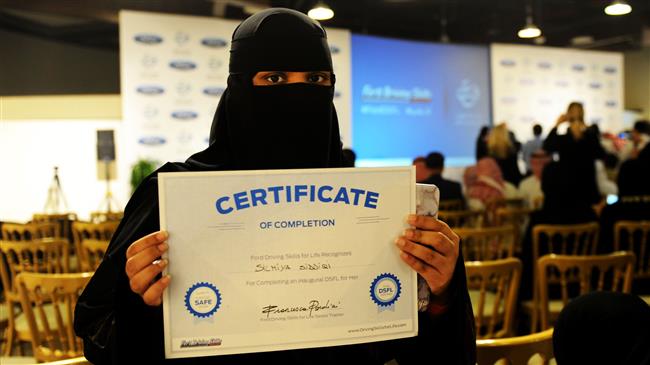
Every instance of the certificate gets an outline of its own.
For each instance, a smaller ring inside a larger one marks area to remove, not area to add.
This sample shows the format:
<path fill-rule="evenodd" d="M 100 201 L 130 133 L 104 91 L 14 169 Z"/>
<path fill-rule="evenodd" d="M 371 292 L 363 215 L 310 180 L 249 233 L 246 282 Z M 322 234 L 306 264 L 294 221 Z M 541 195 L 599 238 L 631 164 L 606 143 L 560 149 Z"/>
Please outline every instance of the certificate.
<path fill-rule="evenodd" d="M 342 345 L 386 340 L 416 336 L 418 329 L 418 302 L 416 273 L 400 259 L 394 240 L 407 228 L 406 217 L 416 209 L 415 179 L 412 167 L 390 168 L 282 170 L 174 173 L 158 174 L 161 229 L 169 231 L 166 273 L 171 274 L 172 280 L 163 297 L 164 338 L 166 358 L 205 356 Z"/>

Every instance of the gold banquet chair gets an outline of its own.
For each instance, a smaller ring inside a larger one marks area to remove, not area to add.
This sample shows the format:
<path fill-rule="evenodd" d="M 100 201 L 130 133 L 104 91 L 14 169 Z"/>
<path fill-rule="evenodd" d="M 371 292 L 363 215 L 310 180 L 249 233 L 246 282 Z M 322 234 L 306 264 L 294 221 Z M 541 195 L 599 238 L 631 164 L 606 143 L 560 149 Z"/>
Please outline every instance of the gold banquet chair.
<path fill-rule="evenodd" d="M 617 292 L 630 293 L 635 259 L 634 254 L 627 252 L 618 252 L 607 255 L 573 256 L 549 254 L 541 257 L 537 264 L 537 268 L 540 281 L 540 317 L 542 331 L 551 327 L 551 323 L 558 315 L 571 298 L 591 292 L 607 290 Z M 550 288 L 554 285 L 559 288 L 561 299 L 550 300 Z"/>
<path fill-rule="evenodd" d="M 56 238 L 61 236 L 58 225 L 56 223 L 46 222 L 33 222 L 31 223 L 3 223 L 1 227 L 2 233 L 2 239 L 6 241 L 29 241 L 46 238 Z"/>
<path fill-rule="evenodd" d="M 79 271 L 92 271 L 91 267 L 86 266 L 88 259 L 84 256 L 85 254 L 82 244 L 83 241 L 88 239 L 109 241 L 119 225 L 119 221 L 108 221 L 100 223 L 84 222 L 74 222 L 72 226 L 76 254 L 78 262 L 75 268 Z"/>
<path fill-rule="evenodd" d="M 463 256 L 466 261 L 479 261 L 500 259 L 513 256 L 516 233 L 514 226 L 503 226 L 499 227 L 467 228 L 455 228 L 454 231 L 460 237 L 460 241 L 463 249 Z"/>
<path fill-rule="evenodd" d="M 32 222 L 37 223 L 52 223 L 57 225 L 58 229 L 59 236 L 57 237 L 62 237 L 72 241 L 71 227 L 72 223 L 77 220 L 77 215 L 74 213 L 68 213 L 64 214 L 33 214 Z"/>
<path fill-rule="evenodd" d="M 624 250 L 635 253 L 636 258 L 634 277 L 634 281 L 644 281 L 650 284 L 650 221 L 620 221 L 615 224 L 614 233 L 615 231 L 614 242 L 614 251 Z M 640 293 L 641 297 L 646 303 L 650 304 L 650 293 Z"/>
<path fill-rule="evenodd" d="M 124 213 L 125 212 L 91 212 L 90 217 L 90 221 L 94 223 L 111 222 L 118 222 L 122 220 Z"/>
<path fill-rule="evenodd" d="M 496 210 L 496 226 L 511 225 L 515 227 L 515 253 L 522 253 L 522 242 L 524 234 L 530 220 L 530 215 L 534 210 L 522 207 L 521 208 L 511 207 L 501 207 Z"/>
<path fill-rule="evenodd" d="M 83 355 L 83 341 L 75 335 L 73 325 L 73 314 L 76 303 L 79 296 L 92 276 L 92 273 L 55 274 L 21 273 L 16 277 L 16 285 L 19 289 L 22 307 L 29 327 L 34 356 L 39 361 L 52 361 L 79 357 Z"/>
<path fill-rule="evenodd" d="M 448 200 L 441 200 L 439 203 L 439 210 L 444 211 L 462 211 L 464 208 L 465 204 L 463 200 L 457 199 L 452 199 Z"/>
<path fill-rule="evenodd" d="M 522 365 L 533 363 L 529 361 L 537 355 L 541 358 L 541 365 L 549 364 L 549 361 L 554 358 L 553 351 L 553 328 L 542 332 L 522 336 L 499 339 L 480 339 L 476 341 L 477 345 L 477 365 L 493 365 L 498 361 L 505 361 L 498 364 L 513 365 Z"/>
<path fill-rule="evenodd" d="M 453 228 L 458 228 L 462 227 L 467 228 L 477 228 L 483 226 L 484 214 L 486 214 L 482 211 L 467 210 L 451 211 L 439 210 L 438 214 L 438 218 L 446 223 Z"/>
<path fill-rule="evenodd" d="M 517 295 L 520 283 L 522 264 L 518 258 L 512 258 L 490 261 L 474 261 L 465 263 L 469 291 L 475 319 L 477 334 L 477 338 L 498 338 L 510 336 L 513 332 L 513 324 L 517 303 Z"/>
<path fill-rule="evenodd" d="M 536 267 L 540 254 L 542 245 L 545 249 L 544 253 L 552 254 L 573 255 L 594 255 L 596 252 L 596 246 L 598 241 L 599 225 L 595 222 L 590 223 L 562 225 L 537 225 L 533 227 L 532 234 L 533 243 L 532 252 L 532 264 L 534 265 L 532 279 L 533 297 L 532 301 L 527 301 L 523 303 L 523 311 L 531 317 L 531 333 L 536 332 L 538 327 L 539 315 L 539 281 Z"/>
<path fill-rule="evenodd" d="M 111 241 L 106 240 L 86 239 L 81 242 L 83 253 L 81 259 L 83 260 L 81 264 L 83 268 L 87 269 L 87 271 L 96 271 L 104 257 L 110 242 Z"/>
<path fill-rule="evenodd" d="M 47 239 L 25 242 L 0 241 L 0 277 L 3 286 L 8 320 L 8 325 L 5 330 L 6 346 L 4 350 L 5 355 L 10 355 L 16 342 L 31 340 L 30 334 L 25 317 L 21 311 L 16 307 L 20 302 L 20 296 L 15 281 L 16 276 L 23 272 L 54 273 L 65 273 L 69 271 L 69 259 L 68 242 L 60 239 Z"/>

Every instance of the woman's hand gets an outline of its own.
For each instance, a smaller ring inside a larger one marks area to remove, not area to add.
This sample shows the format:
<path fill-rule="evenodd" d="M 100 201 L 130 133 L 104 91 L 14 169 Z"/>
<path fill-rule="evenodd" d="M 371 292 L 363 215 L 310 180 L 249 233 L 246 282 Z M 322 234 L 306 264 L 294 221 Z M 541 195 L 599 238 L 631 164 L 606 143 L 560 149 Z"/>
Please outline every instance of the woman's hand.
<path fill-rule="evenodd" d="M 168 250 L 168 245 L 166 241 L 168 237 L 167 231 L 158 231 L 152 233 L 137 240 L 128 247 L 126 254 L 127 262 L 126 260 L 125 270 L 129 280 L 131 290 L 141 296 L 146 304 L 152 306 L 159 306 L 162 302 L 162 294 L 164 290 L 169 284 L 171 279 L 169 274 L 155 281 L 156 276 L 161 273 L 167 264 L 167 259 L 160 259 L 161 255 Z"/>
<path fill-rule="evenodd" d="M 403 260 L 425 279 L 434 297 L 433 301 L 440 301 L 445 295 L 454 273 L 456 263 L 459 253 L 459 237 L 447 224 L 432 217 L 417 215 L 409 215 L 408 222 L 413 228 L 405 230 L 404 234 L 395 241 L 401 251 L 400 255 Z"/>
<path fill-rule="evenodd" d="M 561 114 L 558 118 L 556 122 L 556 127 L 560 126 L 563 123 L 569 121 L 568 115 L 566 114 Z"/>

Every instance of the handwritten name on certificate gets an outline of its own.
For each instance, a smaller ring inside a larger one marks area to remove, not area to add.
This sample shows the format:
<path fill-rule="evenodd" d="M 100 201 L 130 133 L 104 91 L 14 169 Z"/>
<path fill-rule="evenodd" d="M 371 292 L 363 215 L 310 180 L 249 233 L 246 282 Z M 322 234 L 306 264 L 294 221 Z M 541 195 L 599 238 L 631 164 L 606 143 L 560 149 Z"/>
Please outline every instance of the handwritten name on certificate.
<path fill-rule="evenodd" d="M 394 240 L 407 227 L 406 216 L 416 210 L 414 171 L 411 167 L 392 168 L 286 170 L 173 173 L 159 173 L 160 224 L 170 234 L 167 272 L 173 278 L 163 297 L 164 334 L 166 358 L 174 358 L 243 353 L 343 345 L 417 336 L 418 303 L 416 273 L 400 259 Z"/>

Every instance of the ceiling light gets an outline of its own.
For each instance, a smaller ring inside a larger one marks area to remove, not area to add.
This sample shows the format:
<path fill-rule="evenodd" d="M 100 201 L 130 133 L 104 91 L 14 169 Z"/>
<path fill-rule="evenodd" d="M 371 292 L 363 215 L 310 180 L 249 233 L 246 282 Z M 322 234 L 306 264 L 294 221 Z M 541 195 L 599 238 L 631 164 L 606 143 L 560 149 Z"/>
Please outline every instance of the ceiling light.
<path fill-rule="evenodd" d="M 630 13 L 632 10 L 632 8 L 626 1 L 622 0 L 615 0 L 607 6 L 604 10 L 607 15 L 617 16 L 620 15 L 624 15 Z"/>
<path fill-rule="evenodd" d="M 313 8 L 308 12 L 308 16 L 313 19 L 318 20 L 327 20 L 333 18 L 334 14 L 333 10 L 328 6 L 324 3 L 320 2 Z"/>
<path fill-rule="evenodd" d="M 533 24 L 531 15 L 530 17 L 529 15 L 527 18 L 526 26 L 520 30 L 518 32 L 518 36 L 521 38 L 534 38 L 539 37 L 542 33 L 540 28 Z"/>

